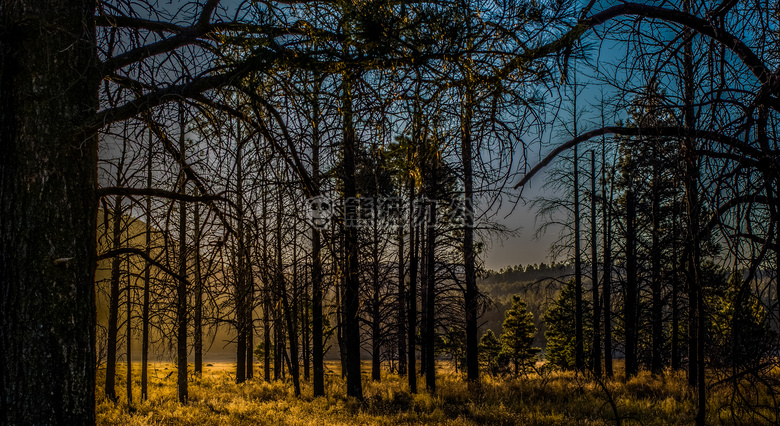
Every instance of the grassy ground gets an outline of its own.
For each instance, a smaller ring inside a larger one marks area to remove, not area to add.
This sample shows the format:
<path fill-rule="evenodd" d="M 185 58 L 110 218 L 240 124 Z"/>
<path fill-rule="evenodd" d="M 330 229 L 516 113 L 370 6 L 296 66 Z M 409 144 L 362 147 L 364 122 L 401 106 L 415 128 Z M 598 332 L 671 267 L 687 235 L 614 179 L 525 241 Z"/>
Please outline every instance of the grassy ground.
<path fill-rule="evenodd" d="M 532 425 L 616 424 L 619 417 L 621 424 L 664 425 L 692 424 L 694 415 L 694 400 L 683 375 L 670 373 L 656 377 L 643 373 L 627 382 L 620 376 L 601 385 L 570 372 L 556 372 L 511 379 L 484 378 L 480 389 L 470 391 L 460 377 L 445 367 L 437 375 L 439 390 L 434 395 L 424 392 L 409 394 L 406 379 L 390 374 L 383 375 L 381 383 L 371 382 L 368 373 L 364 377 L 364 402 L 345 397 L 345 385 L 334 364 L 326 379 L 326 397 L 313 398 L 310 384 L 304 382 L 302 398 L 294 398 L 291 381 L 265 382 L 257 378 L 240 385 L 234 384 L 234 364 L 222 363 L 205 366 L 201 377 L 191 376 L 189 384 L 189 404 L 182 406 L 177 402 L 175 367 L 171 364 L 153 363 L 149 369 L 149 400 L 140 403 L 140 365 L 134 366 L 134 402 L 129 407 L 124 394 L 125 382 L 122 370 L 117 379 L 118 403 L 109 402 L 103 395 L 103 370 L 98 375 L 97 415 L 99 424 L 134 425 L 354 425 L 439 424 L 462 425 L 488 424 L 493 425 L 527 424 Z M 729 395 L 713 392 L 708 403 L 708 424 L 732 423 Z"/>

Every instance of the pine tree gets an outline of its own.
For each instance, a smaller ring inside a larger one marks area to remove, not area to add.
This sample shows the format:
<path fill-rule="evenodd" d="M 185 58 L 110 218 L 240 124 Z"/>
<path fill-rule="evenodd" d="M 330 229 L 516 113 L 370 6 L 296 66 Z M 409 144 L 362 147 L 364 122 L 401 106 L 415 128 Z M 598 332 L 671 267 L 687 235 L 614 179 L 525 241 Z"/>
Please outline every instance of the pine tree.
<path fill-rule="evenodd" d="M 544 315 L 547 328 L 545 334 L 547 340 L 546 359 L 550 364 L 563 369 L 573 369 L 575 365 L 575 305 L 574 300 L 575 284 L 573 278 L 562 288 L 557 299 L 549 308 Z M 585 355 L 589 358 L 592 329 L 589 317 L 585 317 L 583 323 L 583 342 Z M 583 310 L 588 311 L 591 303 L 587 300 L 583 300 Z M 585 359 L 586 365 L 591 360 Z"/>
<path fill-rule="evenodd" d="M 504 358 L 513 363 L 515 375 L 519 374 L 521 368 L 524 372 L 528 366 L 532 364 L 536 356 L 542 349 L 537 347 L 532 347 L 534 341 L 536 330 L 534 323 L 533 313 L 528 311 L 526 303 L 517 295 L 513 295 L 513 306 L 505 312 L 505 319 L 503 323 L 503 333 L 500 338 L 501 344 L 501 351 L 499 357 Z"/>
<path fill-rule="evenodd" d="M 479 351 L 479 359 L 483 369 L 492 375 L 496 375 L 500 371 L 501 365 L 500 359 L 501 343 L 492 330 L 487 330 L 487 332 L 481 337 L 478 349 Z"/>

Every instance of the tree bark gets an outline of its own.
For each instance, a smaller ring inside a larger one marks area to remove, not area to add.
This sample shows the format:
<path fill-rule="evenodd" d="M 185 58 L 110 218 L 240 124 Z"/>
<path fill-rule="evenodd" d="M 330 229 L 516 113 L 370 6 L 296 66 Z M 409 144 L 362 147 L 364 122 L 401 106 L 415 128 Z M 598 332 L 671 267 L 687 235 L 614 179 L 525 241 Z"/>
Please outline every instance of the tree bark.
<path fill-rule="evenodd" d="M 321 236 L 320 231 L 316 226 L 312 226 L 312 271 L 311 275 L 312 283 L 312 344 L 313 396 L 324 396 L 324 355 L 322 298 L 323 300 L 322 281 Z M 312 181 L 315 186 L 313 196 L 319 196 L 320 174 L 320 132 L 319 128 L 320 118 L 319 93 L 321 81 L 318 77 L 315 87 L 312 114 Z"/>
<path fill-rule="evenodd" d="M 662 370 L 662 357 L 663 333 L 661 285 L 661 264 L 660 229 L 660 175 L 659 164 L 653 161 L 652 200 L 651 260 L 652 298 L 652 347 L 651 370 L 653 374 L 660 374 Z M 653 145 L 653 158 L 658 159 L 657 147 L 657 143 Z"/>
<path fill-rule="evenodd" d="M 598 377 L 602 375 L 601 354 L 600 323 L 601 317 L 598 278 L 598 249 L 597 220 L 596 187 L 596 170 L 595 151 L 591 149 L 591 203 L 590 207 L 591 219 L 590 241 L 591 247 L 592 275 L 591 279 L 592 285 L 593 315 L 593 329 L 592 352 L 591 360 L 593 373 Z"/>
<path fill-rule="evenodd" d="M 409 198 L 409 216 L 410 238 L 410 270 L 409 272 L 410 280 L 408 292 L 407 309 L 408 355 L 408 381 L 411 393 L 417 393 L 416 351 L 417 313 L 417 293 L 418 259 L 419 231 L 416 226 L 415 215 L 415 204 L 414 200 L 415 194 L 414 184 L 411 178 L 408 184 Z M 407 162 L 411 162 L 412 155 L 411 150 L 408 154 Z"/>
<path fill-rule="evenodd" d="M 177 344 L 177 381 L 178 398 L 181 404 L 188 403 L 188 369 L 187 356 L 188 352 L 187 341 L 187 282 L 184 278 L 187 272 L 186 231 L 187 227 L 186 202 L 182 200 L 179 205 L 179 274 L 182 278 L 178 280 L 176 296 L 177 296 L 176 332 Z M 180 175 L 180 187 L 178 191 L 182 194 L 186 194 L 186 177 L 184 169 L 185 148 L 185 111 L 182 103 L 179 103 L 179 117 L 180 121 L 179 148 L 182 160 Z"/>
<path fill-rule="evenodd" d="M 603 287 L 602 291 L 603 299 L 604 332 L 604 369 L 606 377 L 613 378 L 612 348 L 612 332 L 611 327 L 612 323 L 611 314 L 611 280 L 612 276 L 611 241 L 611 216 L 609 211 L 613 185 L 609 185 L 610 196 L 607 196 L 606 161 L 606 143 L 603 139 L 602 154 L 602 185 L 603 201 L 602 205 L 603 241 Z"/>
<path fill-rule="evenodd" d="M 407 374 L 407 356 L 406 337 L 407 333 L 406 328 L 406 320 L 405 316 L 406 312 L 406 288 L 405 283 L 406 277 L 404 251 L 404 236 L 403 227 L 399 226 L 398 233 L 398 283 L 397 306 L 398 311 L 397 316 L 397 338 L 398 360 L 398 372 L 401 377 Z"/>
<path fill-rule="evenodd" d="M 473 90 L 469 84 L 466 88 L 465 102 L 463 106 L 461 129 L 462 134 L 461 147 L 461 154 L 463 165 L 464 195 L 465 206 L 464 229 L 464 244 L 463 248 L 465 281 L 465 290 L 464 299 L 466 319 L 466 359 L 467 381 L 474 383 L 479 383 L 478 334 L 478 309 L 477 302 L 478 290 L 476 280 L 474 241 L 474 224 L 473 207 L 474 203 L 472 155 L 473 151 L 471 129 L 473 94 Z"/>
<path fill-rule="evenodd" d="M 0 424 L 87 424 L 95 422 L 95 326 L 94 273 L 96 262 L 97 172 L 97 135 L 93 132 L 81 134 L 77 128 L 94 114 L 98 106 L 98 66 L 94 28 L 95 1 L 57 0 L 46 2 L 5 0 L 0 9 L 0 26 L 4 27 L 0 52 L 0 271 Z"/>
<path fill-rule="evenodd" d="M 358 237 L 357 229 L 354 224 L 344 223 L 344 247 L 346 258 L 344 304 L 345 336 L 346 361 L 347 395 L 361 399 L 363 398 L 361 375 L 361 359 L 359 312 L 360 305 L 359 292 Z M 355 173 L 356 169 L 356 156 L 358 147 L 353 123 L 352 100 L 352 86 L 354 77 L 350 71 L 344 71 L 342 78 L 343 91 L 342 95 L 343 135 L 343 173 L 342 179 L 345 202 L 355 198 L 357 194 Z"/>
<path fill-rule="evenodd" d="M 149 334 L 150 301 L 151 285 L 151 281 L 150 277 L 151 265 L 148 261 L 144 271 L 144 280 L 142 314 L 142 340 L 141 363 L 141 401 L 148 400 L 148 368 Z M 146 208 L 145 243 L 145 255 L 150 259 L 151 247 L 151 195 L 145 196 Z M 147 160 L 147 165 L 146 188 L 151 190 L 152 184 L 152 162 L 153 158 L 152 139 L 152 132 L 150 129 L 149 134 L 149 148 Z"/>
<path fill-rule="evenodd" d="M 582 284 L 581 247 L 580 240 L 581 235 L 580 228 L 580 216 L 578 150 L 576 145 L 573 151 L 573 183 L 574 205 L 574 255 L 575 301 L 575 367 L 578 371 L 582 371 L 585 366 L 584 344 L 583 321 L 584 317 L 582 295 L 583 297 Z M 575 111 L 574 127 L 574 131 L 576 135 L 576 113 Z M 575 98 L 574 107 L 576 112 L 576 96 Z"/>
<path fill-rule="evenodd" d="M 637 317 L 637 303 L 638 305 L 637 281 L 636 236 L 635 221 L 636 214 L 635 205 L 635 194 L 631 188 L 626 193 L 626 284 L 624 305 L 625 333 L 625 365 L 626 379 L 636 375 L 638 370 L 636 349 L 637 347 L 637 334 L 638 330 Z"/>
<path fill-rule="evenodd" d="M 105 396 L 110 400 L 115 402 L 117 398 L 115 386 L 116 375 L 118 328 L 119 294 L 121 266 L 121 257 L 117 256 L 111 260 L 111 272 L 109 296 L 109 316 L 107 326 L 107 353 L 105 385 Z M 113 250 L 118 250 L 121 246 L 122 196 L 116 196 L 111 217 L 112 228 L 111 235 L 112 241 L 111 246 Z M 117 179 L 121 175 L 121 170 L 117 170 Z"/>
<path fill-rule="evenodd" d="M 201 238 L 200 219 L 200 213 L 199 206 L 194 205 L 194 233 L 193 250 L 195 274 L 195 291 L 193 320 L 194 322 L 194 372 L 199 375 L 202 374 L 202 361 L 203 343 L 202 339 L 203 331 L 203 287 L 201 266 L 200 245 Z"/>
<path fill-rule="evenodd" d="M 236 147 L 236 180 L 235 184 L 237 217 L 237 240 L 236 261 L 237 261 L 234 292 L 235 296 L 236 352 L 236 383 L 243 383 L 246 379 L 247 366 L 246 361 L 247 344 L 246 303 L 246 277 L 245 252 L 246 246 L 243 199 L 243 162 L 242 153 L 243 143 L 239 141 Z"/>

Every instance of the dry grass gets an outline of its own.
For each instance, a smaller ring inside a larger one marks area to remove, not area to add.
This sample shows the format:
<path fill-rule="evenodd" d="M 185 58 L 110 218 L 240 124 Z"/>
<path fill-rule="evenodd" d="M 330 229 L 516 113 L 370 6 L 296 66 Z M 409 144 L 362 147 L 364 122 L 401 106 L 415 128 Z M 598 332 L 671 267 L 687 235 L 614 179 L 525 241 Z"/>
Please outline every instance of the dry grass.
<path fill-rule="evenodd" d="M 364 402 L 345 397 L 345 385 L 339 374 L 337 365 L 329 365 L 331 373 L 326 376 L 326 397 L 313 398 L 311 384 L 303 383 L 303 397 L 295 399 L 290 381 L 266 382 L 256 378 L 239 386 L 233 382 L 235 364 L 221 363 L 204 367 L 202 377 L 192 376 L 189 385 L 190 402 L 184 407 L 177 402 L 175 366 L 168 364 L 150 364 L 150 400 L 139 403 L 140 379 L 134 376 L 134 402 L 129 408 L 124 395 L 124 377 L 120 374 L 117 381 L 117 392 L 122 395 L 116 404 L 103 398 L 102 374 L 99 374 L 97 409 L 99 424 L 136 425 L 355 425 L 437 424 L 460 425 L 488 424 L 493 425 L 527 424 L 532 425 L 617 424 L 608 393 L 614 401 L 621 424 L 663 425 L 692 424 L 694 416 L 694 399 L 682 373 L 669 373 L 656 377 L 644 372 L 627 382 L 620 375 L 602 385 L 570 372 L 555 372 L 512 379 L 484 378 L 480 389 L 470 390 L 459 375 L 444 366 L 438 374 L 439 389 L 434 395 L 424 392 L 410 395 L 405 379 L 392 374 L 383 374 L 381 383 L 372 382 L 366 373 L 364 377 Z M 708 423 L 729 423 L 729 396 L 727 392 L 712 392 L 708 407 Z M 141 369 L 138 364 L 134 369 L 136 376 Z"/>

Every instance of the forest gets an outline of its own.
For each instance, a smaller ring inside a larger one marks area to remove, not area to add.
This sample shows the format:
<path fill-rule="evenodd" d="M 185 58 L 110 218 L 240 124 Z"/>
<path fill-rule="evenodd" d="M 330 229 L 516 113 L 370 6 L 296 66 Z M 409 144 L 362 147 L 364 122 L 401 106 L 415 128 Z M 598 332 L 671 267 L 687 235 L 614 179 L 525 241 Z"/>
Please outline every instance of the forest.
<path fill-rule="evenodd" d="M 0 13 L 0 424 L 780 424 L 780 141 L 780 4 L 763 0 L 614 1 L 610 0 L 169 0 L 3 0 Z M 487 266 L 503 240 L 554 235 L 545 264 L 521 258 L 497 271 Z M 516 225 L 527 210 L 536 216 L 533 227 Z"/>

